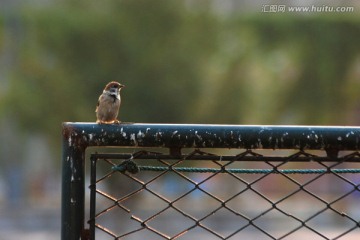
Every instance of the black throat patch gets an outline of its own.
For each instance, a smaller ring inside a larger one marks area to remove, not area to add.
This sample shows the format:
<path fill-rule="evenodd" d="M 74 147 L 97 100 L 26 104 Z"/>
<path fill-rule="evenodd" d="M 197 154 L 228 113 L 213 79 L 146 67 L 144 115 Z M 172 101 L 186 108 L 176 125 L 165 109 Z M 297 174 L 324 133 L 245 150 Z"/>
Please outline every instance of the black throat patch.
<path fill-rule="evenodd" d="M 117 95 L 115 94 L 110 94 L 110 95 L 113 99 L 114 104 L 117 99 Z"/>

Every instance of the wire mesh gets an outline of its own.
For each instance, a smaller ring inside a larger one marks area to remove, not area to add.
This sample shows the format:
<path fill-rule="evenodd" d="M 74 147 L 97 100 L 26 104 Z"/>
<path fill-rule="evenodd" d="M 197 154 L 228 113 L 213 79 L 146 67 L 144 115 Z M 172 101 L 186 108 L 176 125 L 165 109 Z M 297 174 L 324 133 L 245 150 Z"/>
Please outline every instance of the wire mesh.
<path fill-rule="evenodd" d="M 327 239 L 359 239 L 360 213 L 357 206 L 360 196 L 359 190 L 360 156 L 359 152 L 345 152 L 336 157 L 330 157 L 323 151 L 296 152 L 286 151 L 270 151 L 258 152 L 247 150 L 235 154 L 230 150 L 226 152 L 214 149 L 207 151 L 196 149 L 185 154 L 173 156 L 160 152 L 152 152 L 143 150 L 133 153 L 123 153 L 113 154 L 99 153 L 91 154 L 90 187 L 90 206 L 89 215 L 90 235 L 92 239 L 193 239 L 197 237 L 203 239 Z"/>

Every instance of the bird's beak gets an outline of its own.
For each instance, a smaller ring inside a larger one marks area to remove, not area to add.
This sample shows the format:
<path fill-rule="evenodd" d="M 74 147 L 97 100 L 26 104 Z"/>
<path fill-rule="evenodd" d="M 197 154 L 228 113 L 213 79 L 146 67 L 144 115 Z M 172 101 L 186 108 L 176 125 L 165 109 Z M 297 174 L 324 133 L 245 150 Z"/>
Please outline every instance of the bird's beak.
<path fill-rule="evenodd" d="M 119 89 L 120 87 L 120 89 L 125 87 L 125 85 L 120 84 Z"/>

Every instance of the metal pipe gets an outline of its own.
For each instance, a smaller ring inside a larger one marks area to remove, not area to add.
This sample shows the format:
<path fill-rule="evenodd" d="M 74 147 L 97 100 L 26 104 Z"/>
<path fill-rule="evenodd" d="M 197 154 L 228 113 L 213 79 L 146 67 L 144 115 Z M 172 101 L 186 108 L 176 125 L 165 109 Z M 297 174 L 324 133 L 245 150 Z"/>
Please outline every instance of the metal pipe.
<path fill-rule="evenodd" d="M 85 179 L 84 175 L 85 169 L 85 148 L 81 148 L 75 143 L 70 141 L 68 137 L 63 137 L 62 150 L 62 205 L 61 228 L 61 240 L 79 240 L 84 231 L 84 191 L 85 186 L 84 183 Z"/>
<path fill-rule="evenodd" d="M 144 124 L 140 123 L 132 124 L 105 124 L 101 125 L 94 123 L 63 123 L 64 138 L 75 147 L 85 148 L 91 146 L 115 146 L 138 147 L 156 147 L 179 148 L 232 148 L 255 149 L 310 149 L 317 150 L 333 149 L 340 150 L 358 150 L 360 146 L 360 127 L 312 126 L 270 126 L 248 125 L 209 125 L 187 124 Z"/>
<path fill-rule="evenodd" d="M 93 156 L 91 156 L 90 161 L 91 163 L 90 174 L 90 218 L 89 222 L 90 228 L 90 240 L 95 240 L 95 221 L 96 201 L 96 169 L 97 157 Z"/>

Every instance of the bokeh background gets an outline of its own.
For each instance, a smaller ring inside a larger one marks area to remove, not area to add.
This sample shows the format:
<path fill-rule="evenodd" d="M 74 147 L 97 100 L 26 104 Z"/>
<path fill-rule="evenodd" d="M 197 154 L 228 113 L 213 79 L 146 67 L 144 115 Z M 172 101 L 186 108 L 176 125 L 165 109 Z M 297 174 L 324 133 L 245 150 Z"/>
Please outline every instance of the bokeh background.
<path fill-rule="evenodd" d="M 326 125 L 360 125 L 360 2 L 347 0 L 316 1 L 184 0 L 75 0 L 0 0 L 0 239 L 60 239 L 61 135 L 61 123 L 68 121 L 95 121 L 95 107 L 98 96 L 107 82 L 115 80 L 127 85 L 122 92 L 123 103 L 120 115 L 121 121 L 159 123 L 184 123 Z M 269 5 L 354 7 L 353 11 L 347 12 L 269 12 Z"/>

